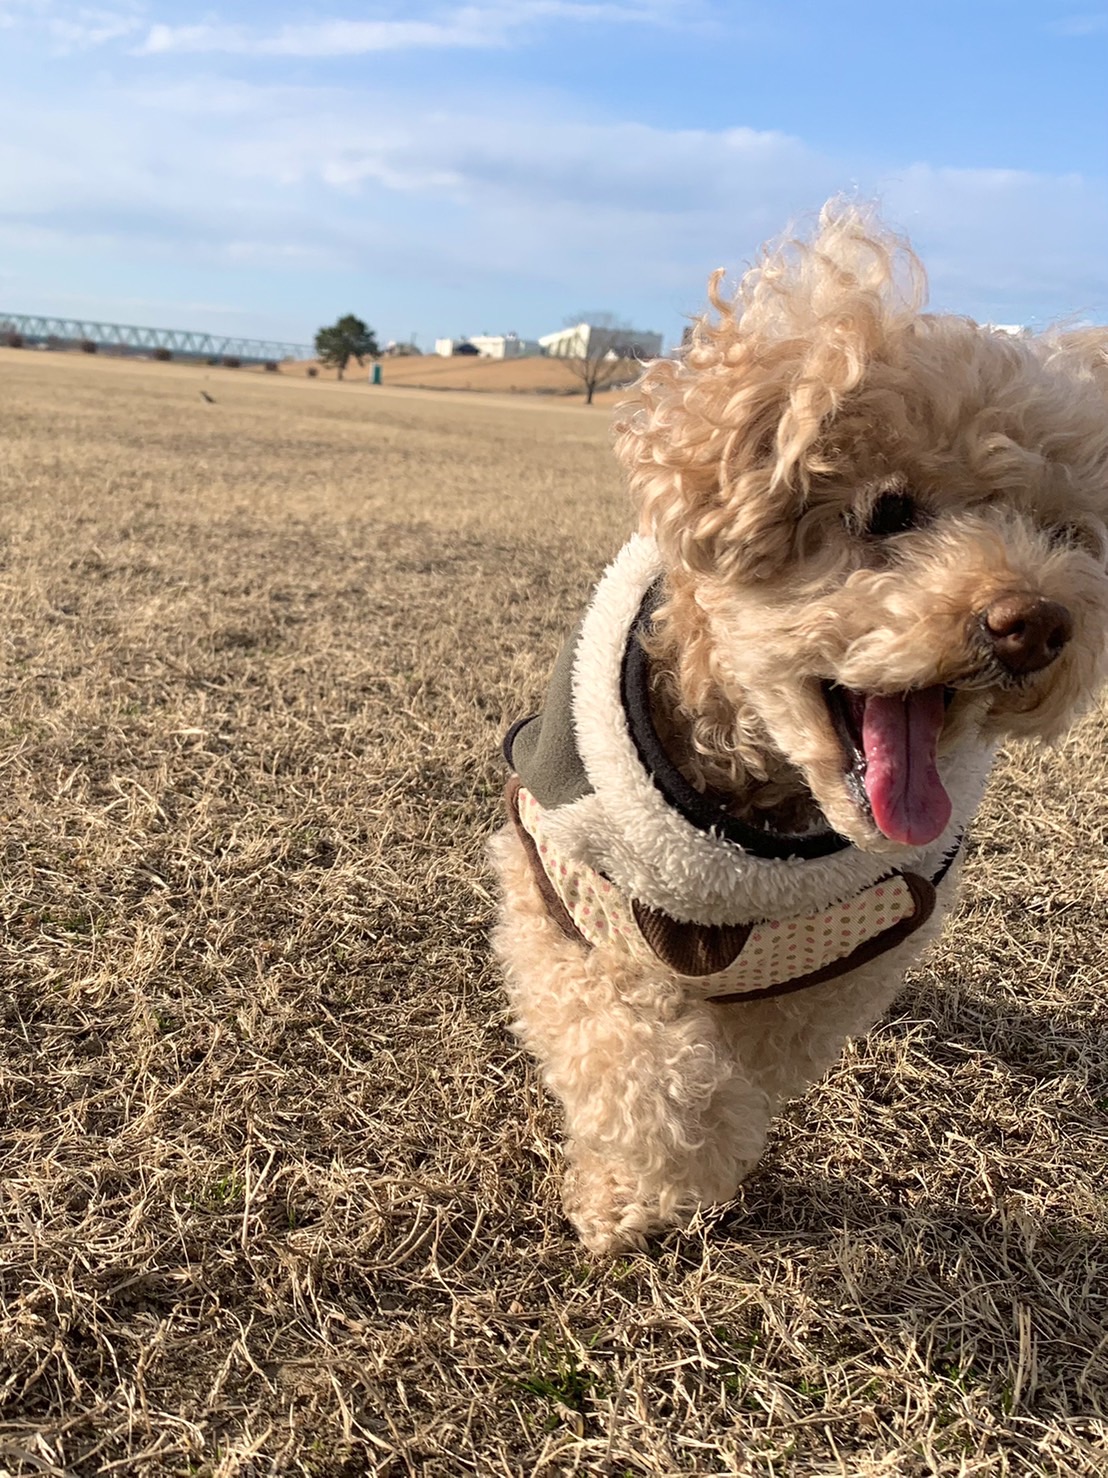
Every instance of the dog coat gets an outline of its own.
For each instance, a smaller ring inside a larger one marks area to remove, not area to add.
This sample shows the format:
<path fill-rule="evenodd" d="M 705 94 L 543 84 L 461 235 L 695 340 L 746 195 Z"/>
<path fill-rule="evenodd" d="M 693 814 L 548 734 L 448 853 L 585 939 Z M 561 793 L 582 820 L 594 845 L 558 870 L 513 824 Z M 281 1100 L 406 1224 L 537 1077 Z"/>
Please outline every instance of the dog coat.
<path fill-rule="evenodd" d="M 558 658 L 542 712 L 513 724 L 503 746 L 510 769 L 507 804 L 549 913 L 566 935 L 588 946 L 615 948 L 698 986 L 716 1000 L 750 999 L 793 991 L 842 975 L 900 944 L 928 920 L 987 778 L 991 754 L 978 747 L 954 777 L 943 776 L 954 805 L 948 830 L 927 848 L 908 852 L 900 866 L 859 849 L 832 831 L 790 836 L 768 831 L 727 814 L 725 799 L 698 792 L 669 759 L 650 721 L 648 660 L 642 642 L 661 594 L 661 564 L 654 540 L 637 535 L 626 545 L 601 579 L 582 622 Z"/>

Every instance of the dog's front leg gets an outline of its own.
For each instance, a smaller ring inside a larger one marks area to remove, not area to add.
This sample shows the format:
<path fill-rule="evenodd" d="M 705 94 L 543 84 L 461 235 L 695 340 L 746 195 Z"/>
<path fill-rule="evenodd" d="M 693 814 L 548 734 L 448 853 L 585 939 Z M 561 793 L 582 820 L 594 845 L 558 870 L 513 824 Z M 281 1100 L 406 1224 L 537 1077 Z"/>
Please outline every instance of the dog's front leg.
<path fill-rule="evenodd" d="M 766 1095 L 730 1069 L 709 1021 L 682 1018 L 673 1033 L 652 1024 L 648 1047 L 641 1032 L 633 1042 L 625 1038 L 609 1058 L 610 1072 L 596 1082 L 583 1081 L 579 1091 L 565 1096 L 568 1172 L 565 1191 L 565 1208 L 587 1248 L 610 1253 L 642 1247 L 649 1232 L 684 1223 L 696 1208 L 730 1200 L 762 1154 L 769 1117 Z"/>
<path fill-rule="evenodd" d="M 567 1212 L 588 1248 L 603 1253 L 641 1246 L 648 1232 L 680 1221 L 699 1205 L 729 1198 L 761 1152 L 768 1115 L 766 1094 L 739 1070 L 715 1008 L 693 999 L 671 977 L 646 975 L 624 956 L 592 951 L 566 938 L 549 918 L 516 838 L 503 833 L 493 845 L 504 893 L 504 908 L 494 942 L 503 963 L 514 1016 L 513 1027 L 540 1064 L 546 1084 L 564 1106 L 568 1142 Z"/>

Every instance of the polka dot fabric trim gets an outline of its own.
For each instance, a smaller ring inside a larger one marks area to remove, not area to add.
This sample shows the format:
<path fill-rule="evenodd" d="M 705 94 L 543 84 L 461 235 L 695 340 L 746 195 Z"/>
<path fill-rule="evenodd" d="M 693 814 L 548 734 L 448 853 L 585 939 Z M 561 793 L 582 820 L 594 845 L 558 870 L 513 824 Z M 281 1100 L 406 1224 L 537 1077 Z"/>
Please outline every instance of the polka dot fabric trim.
<path fill-rule="evenodd" d="M 655 960 L 653 954 L 642 940 L 628 900 L 610 881 L 589 866 L 568 859 L 554 848 L 544 828 L 542 807 L 525 787 L 520 786 L 517 800 L 520 822 L 535 844 L 541 864 L 549 880 L 580 933 L 592 945 L 622 944 L 639 952 L 645 951 L 648 959 Z"/>
<path fill-rule="evenodd" d="M 731 989 L 765 989 L 820 970 L 842 959 L 899 921 L 912 917 L 917 911 L 916 901 L 902 877 L 892 877 L 837 905 L 823 914 L 770 920 L 756 926 L 737 960 L 712 981 L 713 986 L 725 983 Z"/>
<path fill-rule="evenodd" d="M 827 968 L 917 911 L 917 903 L 904 879 L 895 874 L 820 914 L 769 919 L 754 926 L 738 956 L 724 969 L 708 976 L 680 977 L 711 994 L 727 991 L 764 991 Z M 541 807 L 525 787 L 520 787 L 518 799 L 520 821 L 534 842 L 547 876 L 581 935 L 593 946 L 622 947 L 656 967 L 660 962 L 639 931 L 628 899 L 607 879 L 592 868 L 561 855 L 550 841 Z"/>

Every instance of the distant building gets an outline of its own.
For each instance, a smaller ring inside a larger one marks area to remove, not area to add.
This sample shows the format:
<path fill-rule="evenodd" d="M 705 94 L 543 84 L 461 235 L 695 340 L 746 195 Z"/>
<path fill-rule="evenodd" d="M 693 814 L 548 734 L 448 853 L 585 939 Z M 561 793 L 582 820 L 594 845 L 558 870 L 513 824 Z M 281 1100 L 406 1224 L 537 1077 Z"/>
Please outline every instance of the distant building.
<path fill-rule="evenodd" d="M 517 358 L 542 355 L 542 350 L 539 341 L 520 338 L 518 334 L 513 332 L 501 335 L 476 335 L 461 339 L 438 339 L 435 343 L 435 353 L 447 358 L 460 352 L 475 352 L 483 357 L 495 359 Z M 471 350 L 461 349 L 466 344 L 472 346 Z"/>
<path fill-rule="evenodd" d="M 502 335 L 485 335 L 471 336 L 470 340 L 482 356 L 495 359 L 506 359 L 538 356 L 542 354 L 542 348 L 537 340 L 525 339 L 513 332 Z"/>
<path fill-rule="evenodd" d="M 601 342 L 615 338 L 616 344 L 605 357 L 620 358 L 652 359 L 660 356 L 662 349 L 662 334 L 634 329 L 612 329 L 583 322 L 540 337 L 539 342 L 547 356 L 566 358 L 588 358 L 596 344 L 596 336 L 600 336 Z"/>

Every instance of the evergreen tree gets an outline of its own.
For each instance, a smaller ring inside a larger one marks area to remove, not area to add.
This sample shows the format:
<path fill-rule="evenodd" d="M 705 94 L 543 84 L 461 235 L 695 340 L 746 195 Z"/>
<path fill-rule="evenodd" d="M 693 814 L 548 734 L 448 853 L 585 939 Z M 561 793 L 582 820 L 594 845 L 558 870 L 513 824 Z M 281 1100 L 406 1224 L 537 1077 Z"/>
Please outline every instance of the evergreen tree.
<path fill-rule="evenodd" d="M 354 359 L 362 366 L 366 357 L 375 358 L 380 352 L 373 332 L 364 321 L 352 314 L 347 314 L 339 319 L 334 325 L 320 329 L 315 336 L 315 350 L 322 364 L 337 368 L 339 381 L 350 359 Z"/>

